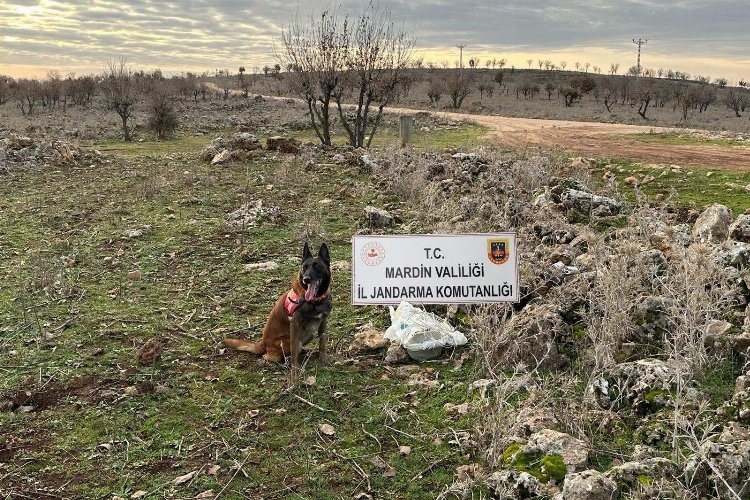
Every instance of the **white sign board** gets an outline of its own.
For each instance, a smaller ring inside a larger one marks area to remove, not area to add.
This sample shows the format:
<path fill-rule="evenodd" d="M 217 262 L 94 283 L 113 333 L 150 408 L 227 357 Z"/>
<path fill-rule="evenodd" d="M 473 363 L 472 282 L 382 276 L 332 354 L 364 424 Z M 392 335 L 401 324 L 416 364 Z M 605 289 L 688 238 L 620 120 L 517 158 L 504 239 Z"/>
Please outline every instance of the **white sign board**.
<path fill-rule="evenodd" d="M 473 304 L 507 302 L 519 302 L 518 257 L 515 233 L 490 233 L 484 234 L 419 235 L 361 235 L 352 237 L 352 305 L 371 305 L 398 304 L 403 300 L 417 304 Z"/>

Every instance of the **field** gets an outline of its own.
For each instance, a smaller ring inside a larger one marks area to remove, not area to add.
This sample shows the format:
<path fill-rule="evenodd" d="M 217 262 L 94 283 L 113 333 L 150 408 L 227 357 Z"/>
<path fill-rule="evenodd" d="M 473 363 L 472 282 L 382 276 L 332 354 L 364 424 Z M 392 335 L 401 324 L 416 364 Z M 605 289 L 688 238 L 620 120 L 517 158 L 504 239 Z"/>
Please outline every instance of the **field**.
<path fill-rule="evenodd" d="M 445 403 L 460 403 L 476 369 L 459 351 L 447 359 L 406 370 L 383 367 L 374 357 L 349 357 L 346 350 L 356 329 L 369 323 L 381 328 L 386 322 L 386 310 L 349 307 L 349 237 L 365 228 L 356 216 L 366 204 L 377 204 L 399 212 L 399 203 L 384 195 L 354 167 L 321 166 L 301 173 L 296 159 L 270 156 L 218 170 L 190 158 L 199 142 L 179 139 L 171 143 L 105 143 L 92 146 L 113 153 L 110 161 L 92 168 L 65 168 L 7 176 L 2 186 L 2 287 L 0 291 L 0 315 L 3 325 L 2 388 L 14 407 L 0 413 L 3 431 L 2 489 L 7 493 L 77 497 L 128 496 L 141 489 L 155 495 L 191 496 L 210 489 L 231 496 L 282 497 L 296 493 L 303 497 L 338 497 L 369 490 L 378 496 L 427 494 L 451 483 L 455 466 L 471 460 L 455 437 L 471 429 L 471 419 L 446 415 Z M 334 353 L 331 367 L 320 368 L 314 355 L 306 363 L 307 384 L 292 392 L 285 391 L 286 370 L 261 365 L 252 356 L 224 351 L 220 340 L 228 334 L 255 337 L 273 302 L 294 275 L 301 252 L 300 237 L 308 230 L 316 241 L 326 238 L 340 273 L 334 275 L 335 317 L 330 327 Z M 229 227 L 226 214 L 259 199 L 272 215 L 254 227 Z M 166 352 L 153 366 L 137 366 L 136 350 L 151 337 L 159 340 Z M 246 264 L 269 261 L 280 265 L 272 271 L 246 269 Z M 198 470 L 196 478 L 176 487 L 174 478 Z M 324 422 L 334 426 L 336 434 L 328 437 L 317 430 Z M 454 137 L 463 139 L 472 129 L 457 128 Z M 149 227 L 141 237 L 128 237 L 128 232 Z M 425 387 L 406 384 L 410 376 Z M 399 446 L 410 446 L 410 453 L 399 452 Z"/>
<path fill-rule="evenodd" d="M 225 101 L 175 102 L 183 122 L 175 138 L 155 142 L 136 115 L 135 142 L 119 140 L 116 119 L 79 108 L 24 117 L 8 106 L 0 107 L 4 134 L 29 133 L 36 144 L 69 140 L 80 154 L 75 162 L 56 162 L 41 154 L 0 174 L 0 495 L 10 498 L 433 498 L 521 498 L 527 486 L 541 499 L 566 491 L 582 468 L 607 478 L 622 498 L 720 498 L 729 490 L 744 492 L 750 464 L 742 452 L 716 451 L 737 460 L 711 462 L 700 447 L 741 432 L 747 404 L 742 387 L 747 366 L 741 336 L 748 324 L 746 266 L 706 257 L 727 254 L 722 245 L 689 236 L 700 213 L 716 202 L 729 207 L 732 221 L 750 207 L 750 178 L 745 141 L 684 132 L 552 127 L 543 123 L 530 134 L 524 122 L 433 111 L 419 115 L 412 148 L 397 149 L 397 117 L 389 113 L 369 152 L 378 167 L 365 167 L 361 151 L 346 146 L 339 128 L 330 148 L 317 145 L 301 105 L 288 99 L 249 100 L 234 94 Z M 425 363 L 384 364 L 382 351 L 363 353 L 348 349 L 356 333 L 367 327 L 382 331 L 390 324 L 387 308 L 350 306 L 350 239 L 353 234 L 491 231 L 513 228 L 519 232 L 523 298 L 515 307 L 432 309 L 466 331 L 471 344 Z M 274 300 L 288 289 L 307 239 L 332 248 L 334 312 L 329 326 L 332 355 L 329 366 L 320 366 L 314 342 L 305 353 L 302 385 L 287 387 L 288 368 L 223 348 L 225 336 L 256 339 Z M 646 360 L 668 371 L 679 357 L 681 378 L 640 384 L 645 393 L 604 404 L 591 397 L 594 385 L 627 364 Z M 220 166 L 198 158 L 214 138 L 249 130 L 262 142 L 275 134 L 301 140 L 299 155 L 258 149 Z M 583 462 L 572 464 L 564 446 L 524 452 L 532 437 L 550 429 L 564 435 L 571 448 L 586 448 Z M 362 214 L 366 206 L 382 207 L 395 217 L 395 224 L 376 228 Z M 662 465 L 627 476 L 618 467 L 655 459 Z M 630 307 L 654 296 L 668 305 L 643 313 Z M 708 341 L 707 327 L 719 321 L 726 325 L 722 341 Z M 469 389 L 477 380 L 495 388 L 488 396 Z M 562 193 L 584 193 L 584 204 L 574 205 Z M 164 352 L 152 359 L 142 353 L 145 345 Z M 624 154 L 639 143 L 645 154 Z"/>

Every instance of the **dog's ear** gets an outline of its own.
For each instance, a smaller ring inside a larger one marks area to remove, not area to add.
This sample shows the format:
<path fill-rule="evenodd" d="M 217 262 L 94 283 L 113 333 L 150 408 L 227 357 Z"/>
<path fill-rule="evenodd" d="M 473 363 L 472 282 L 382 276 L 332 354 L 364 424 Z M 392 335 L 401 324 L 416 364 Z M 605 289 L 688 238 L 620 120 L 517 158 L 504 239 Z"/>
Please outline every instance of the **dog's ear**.
<path fill-rule="evenodd" d="M 319 250 L 318 256 L 330 267 L 330 257 L 329 250 L 326 244 L 322 243 Z"/>
<path fill-rule="evenodd" d="M 312 257 L 312 253 L 311 253 L 308 242 L 305 242 L 304 246 L 302 259 L 303 261 L 307 259 L 308 258 Z"/>

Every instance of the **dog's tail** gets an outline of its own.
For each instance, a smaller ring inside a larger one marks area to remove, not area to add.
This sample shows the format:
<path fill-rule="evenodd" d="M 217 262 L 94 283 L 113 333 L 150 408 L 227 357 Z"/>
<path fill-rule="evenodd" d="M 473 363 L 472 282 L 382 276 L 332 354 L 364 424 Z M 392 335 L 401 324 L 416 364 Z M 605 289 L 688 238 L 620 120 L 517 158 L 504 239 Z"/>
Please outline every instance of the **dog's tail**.
<path fill-rule="evenodd" d="M 226 338 L 223 343 L 228 347 L 236 350 L 250 352 L 256 354 L 265 354 L 265 345 L 261 342 L 252 342 L 240 339 Z"/>

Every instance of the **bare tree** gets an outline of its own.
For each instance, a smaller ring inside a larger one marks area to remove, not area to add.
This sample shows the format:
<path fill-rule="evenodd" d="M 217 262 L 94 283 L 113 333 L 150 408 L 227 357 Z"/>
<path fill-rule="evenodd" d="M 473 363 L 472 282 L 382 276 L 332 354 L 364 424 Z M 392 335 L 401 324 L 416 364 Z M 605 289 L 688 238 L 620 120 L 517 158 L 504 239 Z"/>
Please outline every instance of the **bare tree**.
<path fill-rule="evenodd" d="M 0 105 L 1 105 L 8 101 L 10 93 L 10 77 L 5 76 L 0 74 Z"/>
<path fill-rule="evenodd" d="M 290 87 L 307 101 L 314 130 L 323 144 L 330 144 L 330 106 L 332 98 L 336 103 L 340 120 L 349 138 L 350 145 L 357 147 L 369 146 L 379 126 L 384 109 L 397 98 L 406 69 L 409 65 L 415 42 L 404 30 L 397 27 L 388 11 L 379 11 L 371 3 L 353 23 L 348 16 L 340 16 L 337 11 L 324 11 L 319 19 L 304 24 L 295 18 L 282 34 L 284 49 L 282 60 L 293 64 L 295 69 L 290 80 Z M 353 112 L 345 111 L 347 99 L 353 101 Z M 371 117 L 374 107 L 378 111 Z"/>
<path fill-rule="evenodd" d="M 141 100 L 143 91 L 143 80 L 141 75 L 135 72 L 126 64 L 124 58 L 117 61 L 110 60 L 105 69 L 101 85 L 101 89 L 104 95 L 107 107 L 117 112 L 121 119 L 125 140 L 130 142 L 131 138 L 128 122 L 132 116 L 134 106 Z"/>
<path fill-rule="evenodd" d="M 734 111 L 736 117 L 739 118 L 741 117 L 740 112 L 743 108 L 743 102 L 747 100 L 747 94 L 737 90 L 730 88 L 724 96 L 723 101 L 726 106 L 730 109 Z"/>
<path fill-rule="evenodd" d="M 470 94 L 471 90 L 469 80 L 465 77 L 456 75 L 449 79 L 447 83 L 447 89 L 453 108 L 460 108 L 464 99 Z"/>
<path fill-rule="evenodd" d="M 567 61 L 563 61 L 565 60 L 559 62 L 560 66 L 564 71 L 567 66 Z"/>
<path fill-rule="evenodd" d="M 330 130 L 331 126 L 330 107 L 334 93 L 340 93 L 343 80 L 343 71 L 350 43 L 351 29 L 348 18 L 341 20 L 336 12 L 325 10 L 318 19 L 311 16 L 306 23 L 295 16 L 282 33 L 283 52 L 281 57 L 294 67 L 288 82 L 291 90 L 305 100 L 308 106 L 310 119 L 317 136 L 323 145 L 331 145 Z"/>
<path fill-rule="evenodd" d="M 381 121 L 384 109 L 397 98 L 399 90 L 412 56 L 416 40 L 402 28 L 396 26 L 389 11 L 378 11 L 371 2 L 359 18 L 353 31 L 351 49 L 347 54 L 345 73 L 346 79 L 343 91 L 334 94 L 341 122 L 349 137 L 349 145 L 356 147 L 369 147 Z M 342 97 L 350 97 L 356 102 L 354 116 L 350 117 L 343 112 Z M 377 108 L 377 113 L 371 123 L 369 119 L 372 106 Z"/>
<path fill-rule="evenodd" d="M 619 64 L 617 63 L 611 63 L 609 71 L 610 75 L 614 76 L 617 72 L 619 69 Z"/>
<path fill-rule="evenodd" d="M 637 112 L 644 120 L 648 120 L 646 114 L 652 99 L 652 89 L 650 85 L 644 83 L 640 83 L 636 88 L 633 93 L 634 97 L 634 101 L 638 103 L 639 107 Z"/>
<path fill-rule="evenodd" d="M 442 97 L 442 96 L 446 89 L 442 82 L 437 80 L 432 80 L 434 81 L 430 81 L 427 92 L 427 95 L 429 99 L 431 104 L 438 104 Z"/>
<path fill-rule="evenodd" d="M 618 90 L 616 85 L 608 78 L 597 86 L 596 93 L 597 98 L 601 98 L 608 112 L 611 112 L 611 107 L 616 103 Z"/>
<path fill-rule="evenodd" d="M 545 92 L 549 93 L 548 94 L 548 100 L 551 100 L 551 95 L 555 92 L 556 88 L 554 84 L 551 82 L 547 82 L 544 87 Z"/>
<path fill-rule="evenodd" d="M 22 113 L 22 115 L 32 115 L 34 108 L 41 93 L 41 85 L 39 81 L 32 79 L 19 79 L 11 82 L 10 89 L 13 95 L 18 102 L 18 106 Z"/>

